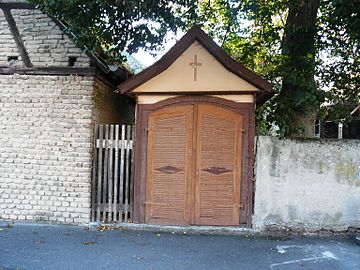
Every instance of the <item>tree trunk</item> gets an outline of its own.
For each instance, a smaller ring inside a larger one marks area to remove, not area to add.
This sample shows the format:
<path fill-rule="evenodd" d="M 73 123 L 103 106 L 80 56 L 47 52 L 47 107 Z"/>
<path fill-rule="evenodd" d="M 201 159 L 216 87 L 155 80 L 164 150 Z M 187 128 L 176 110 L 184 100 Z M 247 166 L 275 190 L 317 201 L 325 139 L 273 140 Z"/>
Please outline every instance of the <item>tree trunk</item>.
<path fill-rule="evenodd" d="M 314 124 L 319 106 L 320 105 L 316 94 L 317 88 L 314 77 L 315 73 L 315 56 L 316 52 L 315 45 L 315 39 L 317 30 L 316 23 L 320 0 L 291 0 L 282 43 L 282 52 L 285 57 L 286 61 L 284 69 L 281 93 L 287 103 L 290 117 L 288 123 L 288 130 L 286 135 L 292 137 L 314 137 Z"/>

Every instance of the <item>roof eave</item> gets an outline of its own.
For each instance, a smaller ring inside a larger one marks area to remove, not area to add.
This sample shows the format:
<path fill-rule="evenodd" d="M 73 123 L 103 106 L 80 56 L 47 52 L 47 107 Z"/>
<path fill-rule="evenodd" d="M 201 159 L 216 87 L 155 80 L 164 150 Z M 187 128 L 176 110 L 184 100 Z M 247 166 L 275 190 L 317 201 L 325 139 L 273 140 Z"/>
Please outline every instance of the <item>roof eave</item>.
<path fill-rule="evenodd" d="M 192 43 L 196 40 L 203 46 L 228 70 L 239 77 L 258 88 L 259 90 L 271 93 L 273 89 L 271 84 L 242 65 L 229 57 L 224 50 L 217 45 L 200 27 L 194 26 L 191 30 L 180 39 L 163 57 L 151 66 L 145 69 L 141 72 L 118 86 L 118 90 L 122 93 L 129 93 L 142 84 L 146 82 L 167 69 Z"/>

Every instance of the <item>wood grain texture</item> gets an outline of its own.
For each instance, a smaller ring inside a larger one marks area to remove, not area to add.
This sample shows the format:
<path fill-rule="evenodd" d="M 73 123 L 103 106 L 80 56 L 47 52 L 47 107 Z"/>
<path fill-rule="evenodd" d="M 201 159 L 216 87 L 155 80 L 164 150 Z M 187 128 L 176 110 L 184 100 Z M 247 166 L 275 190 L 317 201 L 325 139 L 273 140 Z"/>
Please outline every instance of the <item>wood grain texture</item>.
<path fill-rule="evenodd" d="M 147 169 L 148 175 L 147 181 L 146 208 L 146 222 L 154 224 L 179 224 L 183 225 L 189 223 L 189 191 L 188 186 L 190 169 L 189 171 L 188 165 L 191 161 L 191 147 L 192 125 L 192 106 L 180 106 L 182 107 L 169 108 L 155 112 L 149 115 L 148 136 L 148 165 Z"/>
<path fill-rule="evenodd" d="M 242 116 L 229 110 L 211 105 L 196 105 L 198 108 L 197 113 L 196 142 L 197 148 L 196 157 L 196 161 L 195 208 L 195 224 L 200 225 L 239 225 L 240 199 L 241 159 Z"/>
<path fill-rule="evenodd" d="M 241 227 L 251 227 L 253 188 L 253 163 L 254 155 L 253 151 L 254 143 L 254 119 L 255 103 L 239 103 L 215 97 L 205 96 L 183 96 L 165 100 L 154 104 L 139 104 L 137 107 L 137 117 L 136 134 L 137 144 L 135 150 L 135 164 L 134 187 L 134 223 L 145 223 L 145 209 L 147 181 L 147 162 L 148 158 L 147 154 L 148 140 L 148 122 L 149 114 L 158 110 L 185 105 L 207 104 L 226 109 L 238 114 L 242 115 L 243 123 L 241 162 L 240 204 L 239 205 L 240 215 L 239 222 Z M 190 178 L 196 178 L 195 165 L 194 163 L 189 166 L 193 166 L 190 173 Z M 190 208 L 191 222 L 195 221 L 195 213 Z M 192 155 L 196 155 L 196 144 L 193 144 Z M 194 185 L 195 181 L 190 184 L 191 191 L 195 189 Z M 196 126 L 197 119 L 194 117 L 194 126 Z M 193 132 L 193 142 L 197 139 Z M 196 105 L 193 112 L 196 114 Z"/>

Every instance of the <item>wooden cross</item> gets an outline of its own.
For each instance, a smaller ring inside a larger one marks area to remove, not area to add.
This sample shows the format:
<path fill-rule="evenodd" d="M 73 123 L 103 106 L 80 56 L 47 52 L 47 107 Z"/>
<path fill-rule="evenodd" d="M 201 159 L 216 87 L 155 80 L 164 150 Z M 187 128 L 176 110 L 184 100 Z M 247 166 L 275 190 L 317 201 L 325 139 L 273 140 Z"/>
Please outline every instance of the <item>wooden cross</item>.
<path fill-rule="evenodd" d="M 193 80 L 196 81 L 197 81 L 197 67 L 201 66 L 203 64 L 197 61 L 197 56 L 195 53 L 193 62 L 189 63 L 189 64 L 193 69 Z"/>

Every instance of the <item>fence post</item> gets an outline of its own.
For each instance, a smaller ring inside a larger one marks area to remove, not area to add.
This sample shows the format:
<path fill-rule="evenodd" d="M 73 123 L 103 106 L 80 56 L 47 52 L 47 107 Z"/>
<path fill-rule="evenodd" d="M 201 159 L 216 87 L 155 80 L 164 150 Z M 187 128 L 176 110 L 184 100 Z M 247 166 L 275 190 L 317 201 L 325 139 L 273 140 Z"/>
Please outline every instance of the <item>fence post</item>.
<path fill-rule="evenodd" d="M 92 180 L 92 194 L 91 201 L 92 207 L 91 220 L 98 222 L 127 222 L 132 219 L 133 205 L 133 186 L 134 136 L 134 128 L 130 125 L 100 125 L 94 126 L 94 146 Z"/>

